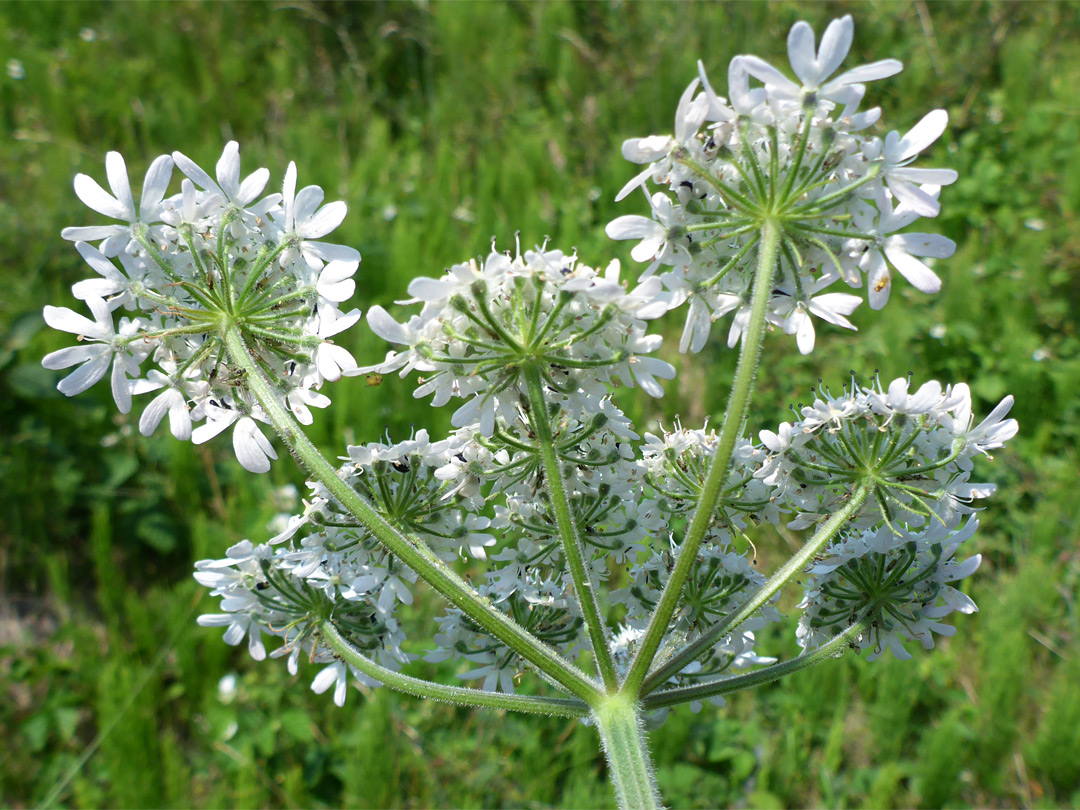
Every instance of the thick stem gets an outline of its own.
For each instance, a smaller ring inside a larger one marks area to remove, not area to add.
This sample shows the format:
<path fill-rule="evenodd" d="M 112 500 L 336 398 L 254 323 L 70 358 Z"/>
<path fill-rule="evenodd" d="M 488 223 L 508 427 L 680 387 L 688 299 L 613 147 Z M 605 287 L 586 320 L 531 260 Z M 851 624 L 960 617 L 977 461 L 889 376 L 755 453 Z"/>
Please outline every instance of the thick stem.
<path fill-rule="evenodd" d="M 608 647 L 604 623 L 600 610 L 596 583 L 584 563 L 584 545 L 572 514 L 550 423 L 540 370 L 534 364 L 524 370 L 529 394 L 530 421 L 537 438 L 537 448 L 543 465 L 547 487 L 560 535 L 563 550 L 574 585 L 575 592 L 585 620 L 594 655 L 604 684 L 610 693 L 618 688 L 617 678 Z"/>
<path fill-rule="evenodd" d="M 359 522 L 392 553 L 436 590 L 489 633 L 577 697 L 587 702 L 595 701 L 600 693 L 595 684 L 583 673 L 528 633 L 509 617 L 493 606 L 442 561 L 421 541 L 408 538 L 391 525 L 360 495 L 339 477 L 337 471 L 310 441 L 280 402 L 272 384 L 247 349 L 238 326 L 230 325 L 223 329 L 223 339 L 232 362 L 244 372 L 247 385 L 296 459 Z"/>
<path fill-rule="evenodd" d="M 709 629 L 647 677 L 643 686 L 642 693 L 647 694 L 686 666 L 704 652 L 722 636 L 736 629 L 759 609 L 801 571 L 812 558 L 826 547 L 854 514 L 862 507 L 872 488 L 872 482 L 863 482 L 856 489 L 847 503 L 827 520 L 803 547 L 772 575 L 766 583 L 745 603 L 737 610 Z"/>
<path fill-rule="evenodd" d="M 590 715 L 589 705 L 577 700 L 487 692 L 476 689 L 448 686 L 398 673 L 374 662 L 351 644 L 331 621 L 325 621 L 319 628 L 323 641 L 348 664 L 370 677 L 393 689 L 411 695 L 465 706 L 491 708 L 528 713 L 567 717 L 581 717 Z"/>
<path fill-rule="evenodd" d="M 715 454 L 690 525 L 680 546 L 674 569 L 653 612 L 648 628 L 622 688 L 630 695 L 638 696 L 642 684 L 680 600 L 683 588 L 696 562 L 698 549 L 704 537 L 727 477 L 731 455 L 743 425 L 752 391 L 766 324 L 765 318 L 770 297 L 781 232 L 777 224 L 767 219 L 762 228 L 757 267 L 753 288 L 750 317 L 743 335 L 739 361 Z"/>
<path fill-rule="evenodd" d="M 604 699 L 596 707 L 593 714 L 610 770 L 610 778 L 614 786 L 619 807 L 623 810 L 658 810 L 662 806 L 642 727 L 640 709 L 635 701 L 620 693 Z"/>
<path fill-rule="evenodd" d="M 643 704 L 646 711 L 709 698 L 769 683 L 827 660 L 841 657 L 854 639 L 868 628 L 867 622 L 863 621 L 855 624 L 817 649 L 790 660 L 757 670 L 753 672 L 715 682 L 666 690 L 652 694 L 644 699 Z"/>

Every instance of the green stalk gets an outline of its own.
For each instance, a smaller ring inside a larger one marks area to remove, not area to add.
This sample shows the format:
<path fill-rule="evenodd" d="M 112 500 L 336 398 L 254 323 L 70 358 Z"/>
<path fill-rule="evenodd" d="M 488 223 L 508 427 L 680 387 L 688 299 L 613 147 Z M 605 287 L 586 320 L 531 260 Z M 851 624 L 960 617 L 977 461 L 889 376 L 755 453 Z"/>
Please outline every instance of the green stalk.
<path fill-rule="evenodd" d="M 487 692 L 476 689 L 448 686 L 405 675 L 377 664 L 362 653 L 344 637 L 332 621 L 324 621 L 319 630 L 324 642 L 348 664 L 370 677 L 393 689 L 411 695 L 464 706 L 491 708 L 528 713 L 567 717 L 586 717 L 590 712 L 588 705 L 576 700 Z"/>
<path fill-rule="evenodd" d="M 597 705 L 593 714 L 610 770 L 610 779 L 614 786 L 619 807 L 623 810 L 658 810 L 662 807 L 642 728 L 639 705 L 622 693 L 605 698 Z"/>
<path fill-rule="evenodd" d="M 530 421 L 537 437 L 537 448 L 544 468 L 545 478 L 569 570 L 574 583 L 574 589 L 584 617 L 593 651 L 605 688 L 611 693 L 618 688 L 617 678 L 608 647 L 605 629 L 597 596 L 597 586 L 584 563 L 584 545 L 573 517 L 552 432 L 540 371 L 534 363 L 523 370 L 529 393 Z"/>
<path fill-rule="evenodd" d="M 766 583 L 755 592 L 753 596 L 736 611 L 709 629 L 647 677 L 641 692 L 647 694 L 665 682 L 704 652 L 722 636 L 735 629 L 749 618 L 803 569 L 810 560 L 827 546 L 846 523 L 861 507 L 866 500 L 872 488 L 872 481 L 864 481 L 856 489 L 847 503 L 827 520 L 803 547 L 772 575 Z"/>
<path fill-rule="evenodd" d="M 510 618 L 494 607 L 442 561 L 423 542 L 409 539 L 385 520 L 372 505 L 339 477 L 337 471 L 310 441 L 280 402 L 273 385 L 248 350 L 239 327 L 232 322 L 222 327 L 222 337 L 231 361 L 244 373 L 247 384 L 294 457 L 350 514 L 403 563 L 412 569 L 434 589 L 492 635 L 574 695 L 587 702 L 595 701 L 601 695 L 595 683 L 551 648 L 535 639 Z"/>
<path fill-rule="evenodd" d="M 637 696 L 681 597 L 683 587 L 696 563 L 697 552 L 707 529 L 726 480 L 731 456 L 736 440 L 742 429 L 752 391 L 766 324 L 765 316 L 770 298 L 781 232 L 776 222 L 768 218 L 763 225 L 751 303 L 751 314 L 743 336 L 738 365 L 716 451 L 691 523 L 681 544 L 672 574 L 661 595 L 623 685 L 628 694 Z"/>
<path fill-rule="evenodd" d="M 855 624 L 817 649 L 793 659 L 738 676 L 711 683 L 675 688 L 656 693 L 645 698 L 642 705 L 646 711 L 709 698 L 770 683 L 829 659 L 841 657 L 855 637 L 869 628 L 865 620 Z"/>

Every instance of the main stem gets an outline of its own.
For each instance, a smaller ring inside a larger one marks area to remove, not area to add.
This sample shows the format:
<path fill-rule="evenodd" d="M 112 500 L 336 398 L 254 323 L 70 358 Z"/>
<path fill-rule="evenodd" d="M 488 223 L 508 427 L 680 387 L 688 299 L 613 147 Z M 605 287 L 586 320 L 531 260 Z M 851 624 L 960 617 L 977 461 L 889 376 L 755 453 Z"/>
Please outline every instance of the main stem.
<path fill-rule="evenodd" d="M 752 293 L 750 317 L 743 335 L 738 365 L 714 458 L 703 486 L 701 496 L 690 525 L 680 546 L 674 569 L 662 593 L 623 686 L 627 694 L 637 696 L 680 600 L 683 588 L 696 562 L 698 550 L 711 520 L 728 474 L 731 455 L 743 425 L 752 392 L 766 325 L 765 318 L 770 297 L 781 234 L 780 228 L 772 219 L 766 219 L 762 227 L 757 266 Z"/>
<path fill-rule="evenodd" d="M 559 531 L 562 547 L 573 582 L 576 595 L 584 617 L 593 651 L 605 688 L 610 692 L 616 691 L 618 685 L 614 667 L 608 647 L 603 618 L 600 611 L 596 585 L 584 562 L 584 545 L 572 514 L 553 435 L 539 367 L 532 365 L 524 369 L 529 395 L 530 421 L 537 438 L 537 444 L 546 479 L 547 487 Z"/>
<path fill-rule="evenodd" d="M 444 597 L 492 635 L 577 697 L 591 704 L 602 694 L 592 680 L 546 645 L 534 638 L 505 614 L 493 606 L 436 556 L 422 541 L 412 540 L 393 527 L 358 493 L 338 476 L 338 472 L 310 441 L 278 399 L 277 392 L 247 348 L 238 325 L 227 323 L 222 329 L 222 337 L 231 362 L 243 371 L 247 385 L 294 456 L 329 493 L 382 544 Z"/>
<path fill-rule="evenodd" d="M 611 780 L 614 786 L 619 807 L 625 810 L 660 810 L 661 804 L 642 728 L 640 708 L 635 701 L 621 693 L 604 698 L 595 708 L 593 714 L 609 766 Z"/>

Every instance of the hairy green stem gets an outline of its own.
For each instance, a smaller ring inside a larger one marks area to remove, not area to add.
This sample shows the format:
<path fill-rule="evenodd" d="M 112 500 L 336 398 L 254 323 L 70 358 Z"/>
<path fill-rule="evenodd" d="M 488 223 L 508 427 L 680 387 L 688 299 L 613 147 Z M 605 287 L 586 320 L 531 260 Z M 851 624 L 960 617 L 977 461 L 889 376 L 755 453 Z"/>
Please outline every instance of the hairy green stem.
<path fill-rule="evenodd" d="M 598 600 L 596 582 L 585 566 L 583 541 L 573 517 L 552 432 L 540 369 L 534 364 L 524 369 L 529 395 L 530 421 L 537 438 L 537 448 L 544 468 L 545 478 L 561 539 L 563 550 L 574 585 L 575 592 L 584 617 L 593 651 L 605 688 L 611 693 L 619 687 L 607 642 L 607 638 Z"/>
<path fill-rule="evenodd" d="M 680 546 L 674 569 L 653 612 L 646 632 L 622 688 L 630 695 L 637 696 L 680 600 L 683 588 L 696 562 L 698 549 L 704 537 L 727 477 L 731 455 L 743 425 L 752 391 L 766 325 L 765 318 L 770 297 L 781 235 L 780 227 L 773 220 L 766 220 L 762 228 L 758 257 L 758 265 L 753 286 L 750 317 L 743 335 L 738 365 L 715 454 L 690 525 Z"/>
<path fill-rule="evenodd" d="M 608 696 L 595 707 L 593 714 L 610 770 L 610 779 L 614 786 L 619 807 L 623 810 L 658 810 L 662 806 L 642 727 L 640 708 L 637 703 L 623 694 Z"/>
<path fill-rule="evenodd" d="M 567 717 L 581 717 L 590 715 L 590 707 L 585 703 L 574 699 L 551 698 L 489 692 L 468 688 L 447 686 L 395 672 L 372 661 L 346 639 L 331 621 L 324 621 L 319 630 L 324 642 L 347 663 L 368 676 L 393 689 L 411 695 L 464 706 L 491 708 L 528 713 Z"/>
<path fill-rule="evenodd" d="M 840 658 L 855 638 L 869 627 L 865 620 L 855 624 L 817 649 L 790 660 L 760 669 L 753 672 L 715 682 L 666 690 L 650 695 L 643 700 L 643 706 L 646 711 L 714 697 L 769 683 L 832 658 Z"/>
<path fill-rule="evenodd" d="M 421 541 L 407 537 L 386 521 L 370 503 L 339 477 L 336 469 L 307 438 L 288 410 L 284 408 L 272 384 L 248 350 L 238 325 L 230 324 L 223 328 L 222 337 L 231 360 L 245 374 L 246 382 L 281 437 L 297 460 L 350 514 L 403 563 L 413 570 L 434 589 L 489 633 L 577 697 L 591 704 L 601 693 L 591 679 L 549 647 L 536 639 L 483 597 L 442 561 Z"/>
<path fill-rule="evenodd" d="M 848 521 L 864 504 L 872 488 L 872 481 L 864 481 L 855 490 L 846 504 L 829 518 L 815 533 L 808 542 L 779 569 L 737 610 L 705 632 L 648 676 L 643 685 L 642 693 L 646 694 L 655 689 L 694 660 L 724 635 L 736 629 L 759 609 L 801 571 L 810 560 L 827 546 Z"/>

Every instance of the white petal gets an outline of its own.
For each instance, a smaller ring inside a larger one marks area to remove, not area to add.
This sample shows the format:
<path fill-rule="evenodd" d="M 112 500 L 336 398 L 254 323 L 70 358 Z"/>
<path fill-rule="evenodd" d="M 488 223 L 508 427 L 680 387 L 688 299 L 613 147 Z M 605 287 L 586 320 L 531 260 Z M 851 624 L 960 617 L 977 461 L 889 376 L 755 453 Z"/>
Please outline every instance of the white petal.
<path fill-rule="evenodd" d="M 327 262 L 359 262 L 361 258 L 360 252 L 351 247 L 327 243 L 306 241 L 302 243 L 305 256 L 309 254 L 320 258 Z"/>
<path fill-rule="evenodd" d="M 671 136 L 661 136 L 657 135 L 643 138 L 635 138 L 624 141 L 621 150 L 624 159 L 636 163 L 650 163 L 666 156 L 672 144 Z"/>
<path fill-rule="evenodd" d="M 237 458 L 243 467 L 251 472 L 262 473 L 269 471 L 271 458 L 276 459 L 276 454 L 268 439 L 264 436 L 254 421 L 249 417 L 243 417 L 238 421 L 233 433 L 233 445 Z"/>
<path fill-rule="evenodd" d="M 173 151 L 172 157 L 175 164 L 185 176 L 202 189 L 210 191 L 218 191 L 220 190 L 216 182 L 200 167 L 196 163 L 186 156 L 178 151 Z"/>
<path fill-rule="evenodd" d="M 52 328 L 91 338 L 104 339 L 110 338 L 110 333 L 101 324 L 94 322 L 66 307 L 45 306 L 43 313 L 46 323 Z M 102 299 L 87 299 L 88 305 Z"/>
<path fill-rule="evenodd" d="M 119 152 L 111 151 L 106 156 L 106 174 L 112 192 L 127 214 L 121 218 L 130 221 L 135 221 L 134 201 L 132 195 L 125 161 Z"/>
<path fill-rule="evenodd" d="M 965 578 L 973 574 L 980 565 L 982 559 L 981 554 L 977 554 L 961 563 L 950 566 L 949 571 L 950 577 L 945 581 L 954 581 Z M 976 608 L 974 602 L 970 602 L 973 610 L 964 612 L 975 612 Z"/>
<path fill-rule="evenodd" d="M 456 285 L 452 279 L 434 279 L 426 277 L 417 277 L 410 282 L 407 289 L 410 296 L 424 302 L 433 302 L 442 300 L 454 290 Z"/>
<path fill-rule="evenodd" d="M 804 313 L 798 325 L 796 335 L 797 345 L 801 354 L 806 355 L 813 351 L 815 344 L 815 332 L 812 319 L 809 315 Z"/>
<path fill-rule="evenodd" d="M 82 344 L 58 350 L 47 354 L 42 360 L 42 366 L 47 369 L 53 370 L 64 369 L 78 364 L 108 352 L 108 348 L 99 344 Z"/>
<path fill-rule="evenodd" d="M 809 24 L 804 21 L 799 21 L 790 29 L 787 41 L 788 57 L 795 75 L 805 84 L 816 86 L 819 79 L 815 63 L 815 39 L 813 30 Z"/>
<path fill-rule="evenodd" d="M 321 187 L 314 185 L 302 188 L 296 195 L 294 203 L 294 212 L 297 230 L 302 229 L 304 225 L 315 213 L 324 198 L 324 193 Z"/>
<path fill-rule="evenodd" d="M 340 200 L 329 204 L 320 209 L 317 214 L 310 218 L 298 232 L 304 238 L 315 239 L 326 235 L 338 227 L 344 219 L 347 213 L 347 205 Z"/>
<path fill-rule="evenodd" d="M 131 411 L 131 390 L 122 355 L 117 354 L 113 361 L 111 379 L 111 386 L 114 400 L 120 412 L 125 414 Z"/>
<path fill-rule="evenodd" d="M 264 189 L 269 179 L 270 175 L 269 170 L 265 168 L 260 168 L 247 177 L 242 183 L 234 201 L 240 205 L 247 205 L 256 199 Z"/>
<path fill-rule="evenodd" d="M 923 293 L 932 294 L 941 290 L 941 280 L 927 265 L 907 252 L 902 245 L 890 244 L 891 239 L 886 241 L 885 252 L 888 258 L 905 279 Z"/>
<path fill-rule="evenodd" d="M 853 40 L 853 23 L 851 15 L 845 15 L 844 17 L 831 22 L 822 37 L 816 59 L 817 81 L 821 82 L 837 70 L 847 56 Z"/>
<path fill-rule="evenodd" d="M 202 444 L 217 436 L 241 417 L 240 412 L 220 409 L 220 413 L 216 414 L 216 418 L 208 420 L 192 431 L 191 440 L 196 445 Z"/>
<path fill-rule="evenodd" d="M 354 371 L 357 367 L 355 360 L 349 352 L 342 347 L 329 343 L 324 343 L 318 349 L 315 356 L 316 364 L 320 374 L 327 380 L 332 382 L 339 380 L 343 373 Z"/>
<path fill-rule="evenodd" d="M 877 251 L 873 251 L 878 261 L 872 262 L 868 277 L 868 295 L 871 308 L 875 310 L 881 310 L 887 302 L 890 294 L 891 284 L 891 272 L 888 266 Z"/>
<path fill-rule="evenodd" d="M 323 338 L 328 338 L 338 334 L 352 327 L 361 318 L 361 311 L 358 309 L 353 309 L 349 313 L 341 315 L 331 321 L 326 321 L 320 324 L 318 335 Z"/>
<path fill-rule="evenodd" d="M 810 311 L 815 315 L 832 324 L 854 330 L 855 328 L 844 316 L 851 314 L 863 301 L 859 296 L 843 293 L 829 293 L 812 298 L 809 303 Z"/>
<path fill-rule="evenodd" d="M 932 194 L 900 176 L 896 173 L 891 172 L 886 175 L 885 179 L 887 186 L 904 208 L 922 217 L 936 217 L 940 212 L 940 205 L 936 194 Z"/>
<path fill-rule="evenodd" d="M 89 242 L 129 233 L 128 227 L 116 225 L 106 225 L 102 226 L 90 226 L 68 227 L 61 230 L 61 238 L 70 241 L 84 241 Z"/>
<path fill-rule="evenodd" d="M 827 93 L 831 88 L 877 80 L 890 77 L 900 72 L 903 68 L 902 63 L 895 59 L 885 59 L 854 68 L 842 74 L 831 81 L 822 89 Z"/>
<path fill-rule="evenodd" d="M 898 162 L 902 162 L 920 153 L 938 139 L 944 131 L 948 123 L 948 113 L 941 108 L 930 112 L 925 116 L 905 135 L 901 138 L 896 147 L 898 153 L 894 160 Z"/>
<path fill-rule="evenodd" d="M 368 324 L 375 334 L 391 343 L 400 344 L 409 344 L 409 339 L 405 329 L 380 306 L 376 305 L 369 309 L 367 317 Z"/>
<path fill-rule="evenodd" d="M 173 165 L 172 157 L 163 154 L 154 160 L 147 172 L 142 189 L 139 214 L 144 221 L 148 218 L 155 215 L 171 180 Z"/>
<path fill-rule="evenodd" d="M 903 179 L 912 183 L 930 185 L 939 187 L 955 183 L 958 178 L 958 173 L 953 169 L 902 167 L 894 169 L 889 172 L 890 177 Z"/>
<path fill-rule="evenodd" d="M 99 381 L 105 374 L 109 367 L 112 356 L 109 351 L 102 351 L 97 356 L 90 359 L 59 383 L 57 389 L 67 396 L 73 396 L 83 392 Z"/>
<path fill-rule="evenodd" d="M 283 184 L 282 197 L 286 215 L 284 228 L 288 233 L 294 230 L 295 219 L 294 208 L 297 173 L 295 162 L 291 162 L 287 168 Z"/>
<path fill-rule="evenodd" d="M 641 239 L 645 237 L 654 235 L 658 230 L 663 233 L 664 229 L 651 219 L 636 215 L 624 215 L 613 220 L 605 227 L 605 232 L 608 237 L 615 240 Z"/>
<path fill-rule="evenodd" d="M 741 55 L 736 58 L 742 70 L 763 82 L 766 86 L 775 90 L 779 90 L 784 94 L 794 98 L 798 96 L 800 88 L 773 66 L 758 57 L 750 55 Z"/>
<path fill-rule="evenodd" d="M 167 389 L 149 403 L 144 410 L 139 421 L 139 430 L 142 435 L 149 436 L 154 432 L 169 409 L 170 403 L 169 401 L 171 390 Z"/>
<path fill-rule="evenodd" d="M 911 398 L 908 403 L 908 408 L 912 411 L 918 413 L 925 412 L 939 403 L 942 397 L 941 386 L 937 381 L 931 380 L 921 386 Z"/>
<path fill-rule="evenodd" d="M 117 281 L 102 278 L 100 279 L 89 279 L 78 282 L 72 285 L 72 293 L 76 299 L 87 300 L 91 298 L 102 298 L 120 290 L 123 285 Z"/>
<path fill-rule="evenodd" d="M 239 189 L 239 174 L 240 170 L 239 147 L 237 141 L 230 141 L 226 145 L 221 156 L 218 161 L 215 168 L 218 184 L 224 193 L 231 198 Z"/>
<path fill-rule="evenodd" d="M 93 210 L 110 218 L 130 221 L 134 220 L 134 212 L 129 210 L 101 187 L 97 182 L 87 175 L 79 173 L 74 180 L 74 189 L 76 194 L 85 205 Z"/>
<path fill-rule="evenodd" d="M 313 680 L 311 688 L 317 694 L 321 694 L 331 687 L 331 685 L 336 683 L 338 679 L 338 669 L 341 663 L 335 663 L 325 668 L 319 672 Z"/>

